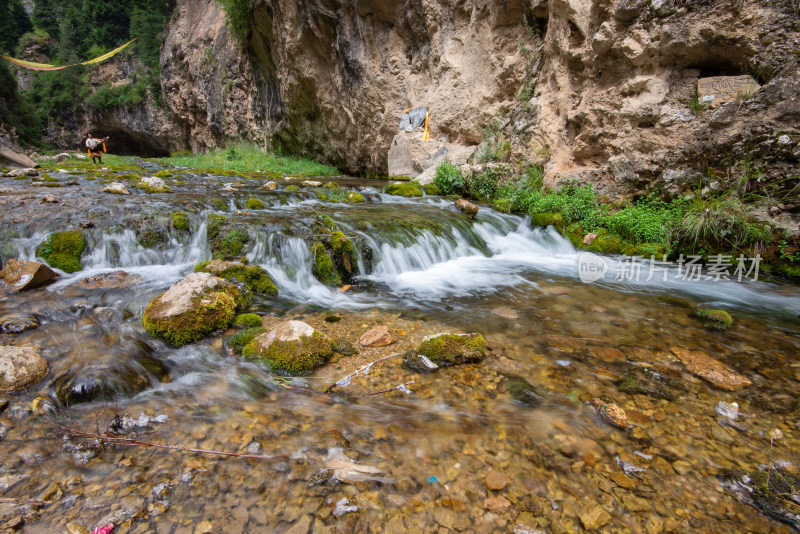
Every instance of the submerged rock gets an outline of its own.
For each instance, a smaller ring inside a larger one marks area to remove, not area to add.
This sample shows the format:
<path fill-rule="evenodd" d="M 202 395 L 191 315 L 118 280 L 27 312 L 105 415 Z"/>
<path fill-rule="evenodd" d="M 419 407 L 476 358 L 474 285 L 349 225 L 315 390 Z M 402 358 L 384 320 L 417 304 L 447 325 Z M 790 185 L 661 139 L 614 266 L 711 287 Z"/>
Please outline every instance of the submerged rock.
<path fill-rule="evenodd" d="M 130 195 L 131 193 L 124 184 L 117 182 L 112 182 L 99 189 L 103 192 L 120 195 Z"/>
<path fill-rule="evenodd" d="M 130 274 L 124 271 L 114 271 L 81 279 L 75 285 L 83 289 L 95 290 L 98 289 L 116 289 L 129 287 L 138 283 L 144 279 L 140 276 Z"/>
<path fill-rule="evenodd" d="M 531 407 L 536 407 L 540 405 L 545 398 L 528 380 L 521 376 L 512 374 L 504 376 L 503 384 L 507 392 L 517 401 L 521 404 Z"/>
<path fill-rule="evenodd" d="M 68 273 L 80 271 L 82 267 L 80 261 L 80 259 L 86 248 L 86 241 L 80 230 L 67 230 L 50 234 L 37 249 L 37 255 L 43 258 L 51 267 L 60 269 Z"/>
<path fill-rule="evenodd" d="M 599 398 L 595 398 L 591 402 L 601 417 L 613 425 L 620 428 L 628 428 L 627 416 L 624 410 L 615 404 L 611 403 L 607 403 Z"/>
<path fill-rule="evenodd" d="M 468 363 L 476 363 L 483 360 L 488 345 L 482 335 L 477 333 L 463 334 L 439 333 L 424 338 L 417 349 L 418 353 L 425 356 L 435 363 L 440 366 L 456 365 Z"/>
<path fill-rule="evenodd" d="M 59 275 L 43 263 L 23 260 L 9 259 L 6 263 L 5 267 L 0 271 L 0 277 L 15 291 L 22 291 L 28 289 L 32 289 L 47 284 Z"/>
<path fill-rule="evenodd" d="M 418 354 L 413 351 L 409 351 L 404 354 L 402 363 L 402 367 L 410 371 L 421 374 L 432 373 L 439 369 L 439 366 L 431 361 L 428 357 Z"/>
<path fill-rule="evenodd" d="M 0 346 L 0 392 L 8 392 L 21 390 L 37 383 L 48 373 L 48 362 L 41 357 L 38 349 L 27 346 L 18 347 L 14 346 Z"/>
<path fill-rule="evenodd" d="M 246 296 L 234 285 L 210 274 L 197 272 L 189 275 L 169 288 L 166 292 L 153 299 L 144 310 L 143 321 L 145 328 L 150 335 L 163 339 L 175 345 L 180 346 L 202 339 L 216 329 L 228 327 L 234 321 L 236 308 L 246 303 Z"/>
<path fill-rule="evenodd" d="M 69 406 L 85 402 L 110 401 L 132 396 L 152 386 L 154 377 L 162 382 L 168 380 L 168 370 L 162 362 L 144 354 L 135 354 L 132 359 L 122 364 L 117 363 L 84 369 L 71 370 L 66 374 L 59 377 L 54 381 L 56 397 L 62 406 Z"/>
<path fill-rule="evenodd" d="M 470 219 L 474 219 L 477 214 L 479 210 L 478 206 L 471 202 L 465 199 L 459 199 L 455 201 L 455 206 L 465 215 Z"/>
<path fill-rule="evenodd" d="M 752 384 L 750 380 L 736 373 L 731 369 L 722 363 L 701 351 L 692 351 L 679 347 L 670 347 L 671 352 L 677 356 L 685 366 L 688 371 L 704 379 L 719 388 L 731 391 L 737 390 Z"/>
<path fill-rule="evenodd" d="M 299 321 L 286 321 L 278 325 L 268 333 L 260 335 L 244 348 L 243 354 L 246 359 L 260 362 L 274 371 L 293 375 L 306 374 L 315 368 L 327 362 L 332 354 L 332 342 L 321 333 L 306 323 Z"/>
<path fill-rule="evenodd" d="M 211 261 L 198 264 L 195 268 L 195 272 L 206 272 L 232 282 L 238 282 L 243 284 L 253 292 L 257 294 L 275 296 L 279 292 L 268 272 L 258 265 L 246 265 L 234 262 L 222 260 L 213 260 Z"/>
<path fill-rule="evenodd" d="M 16 335 L 26 331 L 37 328 L 41 325 L 35 316 L 28 314 L 14 313 L 0 318 L 0 333 Z"/>
<path fill-rule="evenodd" d="M 374 327 L 362 335 L 359 340 L 359 344 L 368 347 L 381 347 L 389 345 L 397 341 L 397 337 L 384 325 Z"/>

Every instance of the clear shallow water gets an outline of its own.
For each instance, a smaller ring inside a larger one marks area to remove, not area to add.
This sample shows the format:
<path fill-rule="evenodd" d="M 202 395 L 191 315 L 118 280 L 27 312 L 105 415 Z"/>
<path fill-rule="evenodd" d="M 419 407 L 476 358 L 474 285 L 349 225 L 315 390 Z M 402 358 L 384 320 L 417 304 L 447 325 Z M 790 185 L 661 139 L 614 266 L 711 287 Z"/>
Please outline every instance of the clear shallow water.
<path fill-rule="evenodd" d="M 10 396 L 11 406 L 1 417 L 11 429 L 0 445 L 0 484 L 4 496 L 36 498 L 57 482 L 62 495 L 30 516 L 25 531 L 51 532 L 74 520 L 90 528 L 110 518 L 134 532 L 196 532 L 209 520 L 215 530 L 284 532 L 290 526 L 353 531 L 512 531 L 515 523 L 546 531 L 575 531 L 585 524 L 581 518 L 599 505 L 610 517 L 604 528 L 610 531 L 666 530 L 711 532 L 774 531 L 783 528 L 725 492 L 717 476 L 728 468 L 754 469 L 778 458 L 798 464 L 797 403 L 800 291 L 795 287 L 761 283 L 707 282 L 580 283 L 576 250 L 552 229 L 532 229 L 525 219 L 482 208 L 475 222 L 468 221 L 447 201 L 435 198 L 409 200 L 377 194 L 373 183 L 360 187 L 370 202 L 363 205 L 321 203 L 311 192 L 260 191 L 260 181 L 246 181 L 238 192 L 220 193 L 221 181 L 190 178 L 171 184 L 176 193 L 118 198 L 96 192 L 93 181 L 54 192 L 64 199 L 58 208 L 36 202 L 43 192 L 11 180 L 1 184 L 14 191 L 3 196 L 3 256 L 34 259 L 36 246 L 50 230 L 74 227 L 90 218 L 96 225 L 85 230 L 92 245 L 81 270 L 48 287 L 0 300 L 0 314 L 34 313 L 43 326 L 16 336 L 4 336 L 4 343 L 40 345 L 52 371 L 34 390 Z M 399 357 L 376 365 L 368 376 L 357 376 L 345 390 L 359 396 L 410 382 L 410 392 L 350 400 L 287 389 L 262 369 L 227 353 L 219 336 L 177 350 L 144 334 L 139 318 L 146 303 L 209 257 L 205 220 L 213 212 L 246 224 L 251 236 L 247 258 L 267 269 L 280 289 L 278 299 L 256 299 L 253 307 L 270 325 L 290 318 L 303 319 L 330 336 L 355 343 L 369 327 L 382 323 L 398 333 L 398 343 L 336 359 L 313 376 L 293 383 L 322 389 L 365 363 L 414 348 L 425 335 L 445 331 L 480 331 L 494 349 L 483 363 L 418 376 L 400 367 Z M 106 405 L 73 405 L 69 414 L 85 429 L 116 414 L 167 416 L 166 423 L 151 423 L 138 434 L 148 440 L 200 448 L 288 456 L 274 461 L 225 459 L 136 448 L 104 451 L 85 463 L 42 418 L 29 415 L 28 406 L 38 394 L 53 395 L 54 382 L 64 374 L 102 372 L 145 357 L 157 359 L 169 370 L 168 378 L 152 376 L 142 392 Z M 372 262 L 360 257 L 358 282 L 346 292 L 324 286 L 312 277 L 308 238 L 315 211 L 330 215 L 348 236 L 360 237 L 372 251 Z M 643 359 L 641 350 L 668 354 L 672 346 L 704 351 L 751 379 L 755 385 L 735 393 L 715 389 L 667 359 Z M 158 251 L 142 248 L 126 216 L 169 213 L 178 209 L 188 212 L 193 233 L 184 236 L 167 228 L 168 242 Z M 379 468 L 395 482 L 308 483 L 338 451 L 359 463 Z M 617 382 L 647 364 L 677 383 L 671 401 L 618 391 Z M 142 278 L 130 287 L 103 291 L 79 289 L 79 279 L 120 268 Z M 730 310 L 737 324 L 726 334 L 704 329 L 690 314 L 699 303 Z M 601 420 L 587 401 L 600 396 L 625 408 L 632 428 L 620 431 Z M 506 375 L 523 375 L 546 398 L 538 408 L 522 406 L 512 397 Z M 713 408 L 719 400 L 740 402 L 743 430 L 720 426 Z M 786 438 L 772 450 L 759 434 L 777 426 Z M 360 511 L 335 517 L 335 503 L 346 496 Z M 265 201 L 266 209 L 236 213 L 250 195 Z M 621 480 L 620 458 L 645 470 Z M 216 213 L 210 202 L 221 197 L 231 209 Z M 498 490 L 497 472 L 508 481 Z M 613 272 L 619 260 L 605 258 Z"/>

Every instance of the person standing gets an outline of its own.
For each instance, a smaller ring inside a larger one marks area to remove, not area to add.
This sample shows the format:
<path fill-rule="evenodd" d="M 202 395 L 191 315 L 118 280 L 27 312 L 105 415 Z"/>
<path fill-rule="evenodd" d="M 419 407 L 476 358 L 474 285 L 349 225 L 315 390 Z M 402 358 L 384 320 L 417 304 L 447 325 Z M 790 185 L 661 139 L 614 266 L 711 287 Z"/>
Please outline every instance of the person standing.
<path fill-rule="evenodd" d="M 88 150 L 89 154 L 92 159 L 93 163 L 97 163 L 95 161 L 96 158 L 100 164 L 102 164 L 100 145 L 102 145 L 105 152 L 105 142 L 109 137 L 99 138 L 94 138 L 90 132 L 86 139 L 85 144 Z"/>

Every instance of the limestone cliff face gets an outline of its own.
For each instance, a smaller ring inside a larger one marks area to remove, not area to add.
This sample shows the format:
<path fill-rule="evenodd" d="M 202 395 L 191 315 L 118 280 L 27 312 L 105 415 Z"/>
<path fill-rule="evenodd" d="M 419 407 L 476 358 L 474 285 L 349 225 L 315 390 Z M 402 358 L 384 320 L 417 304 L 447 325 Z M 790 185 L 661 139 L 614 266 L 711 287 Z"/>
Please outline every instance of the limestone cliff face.
<path fill-rule="evenodd" d="M 482 141 L 484 128 L 492 124 L 511 141 L 511 160 L 542 162 L 550 184 L 571 178 L 594 183 L 607 194 L 633 194 L 654 185 L 676 193 L 705 180 L 695 171 L 709 154 L 767 157 L 774 172 L 790 172 L 798 160 L 800 20 L 790 1 L 758 2 L 703 0 L 406 0 L 398 3 L 385 0 L 255 0 L 250 34 L 243 44 L 232 39 L 222 9 L 214 0 L 177 0 L 161 53 L 162 88 L 168 110 L 125 111 L 94 119 L 95 124 L 126 129 L 160 147 L 206 149 L 242 139 L 328 161 L 350 172 L 387 170 L 387 154 L 403 109 L 426 105 L 431 111 L 431 135 L 440 144 L 475 146 Z M 693 115 L 689 108 L 699 77 L 753 74 L 763 86 L 753 97 Z"/>
<path fill-rule="evenodd" d="M 774 165 L 794 165 L 798 155 L 800 106 L 797 99 L 800 82 L 797 59 L 800 21 L 790 2 L 727 2 L 708 0 L 552 0 L 547 3 L 548 24 L 533 105 L 537 119 L 532 126 L 542 132 L 548 146 L 547 176 L 553 183 L 570 177 L 596 183 L 609 192 L 633 192 L 653 183 L 668 188 L 686 183 L 691 162 L 730 153 L 731 158 L 772 155 Z M 696 95 L 698 77 L 754 74 L 764 86 L 751 98 L 692 115 L 687 105 Z M 791 142 L 782 148 L 777 145 L 780 135 L 790 135 Z"/>

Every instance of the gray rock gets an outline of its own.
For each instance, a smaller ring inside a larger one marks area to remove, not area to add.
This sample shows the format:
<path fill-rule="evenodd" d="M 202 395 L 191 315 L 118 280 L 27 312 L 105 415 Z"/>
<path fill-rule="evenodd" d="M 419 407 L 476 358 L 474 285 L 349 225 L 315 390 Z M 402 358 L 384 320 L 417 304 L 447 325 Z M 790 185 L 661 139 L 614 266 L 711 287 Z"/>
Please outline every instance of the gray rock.
<path fill-rule="evenodd" d="M 24 389 L 39 382 L 48 372 L 48 364 L 40 355 L 37 348 L 26 346 L 21 347 L 9 346 L 0 346 L 0 391 L 5 392 L 16 391 Z"/>

